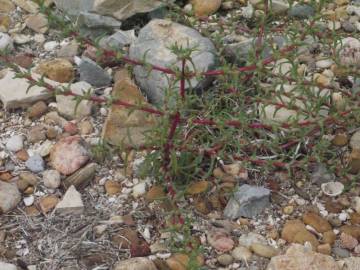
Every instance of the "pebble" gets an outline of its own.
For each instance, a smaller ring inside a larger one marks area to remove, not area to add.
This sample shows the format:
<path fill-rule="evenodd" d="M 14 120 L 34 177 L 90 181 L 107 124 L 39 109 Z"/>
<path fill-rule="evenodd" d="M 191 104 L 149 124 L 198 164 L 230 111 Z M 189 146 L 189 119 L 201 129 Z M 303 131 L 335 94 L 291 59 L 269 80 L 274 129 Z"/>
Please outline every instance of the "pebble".
<path fill-rule="evenodd" d="M 46 42 L 43 47 L 44 47 L 45 51 L 51 52 L 55 50 L 59 45 L 60 44 L 56 41 L 48 41 L 50 42 Z"/>
<path fill-rule="evenodd" d="M 243 261 L 247 262 L 250 261 L 250 260 L 252 256 L 252 252 L 247 248 L 242 246 L 237 246 L 239 247 L 234 248 L 234 250 L 232 250 L 231 255 L 235 260 L 239 261 Z"/>
<path fill-rule="evenodd" d="M 36 154 L 32 156 L 25 162 L 26 167 L 31 171 L 35 173 L 41 172 L 44 171 L 45 167 L 45 163 L 43 159 L 39 154 Z"/>
<path fill-rule="evenodd" d="M 341 258 L 345 258 L 350 257 L 350 252 L 347 250 L 343 248 L 338 247 L 334 247 L 332 250 L 332 251 L 335 255 L 336 256 Z"/>
<path fill-rule="evenodd" d="M 345 21 L 343 22 L 342 23 L 342 28 L 343 28 L 345 32 L 351 33 L 356 31 L 357 30 L 355 26 L 351 23 L 349 21 Z"/>
<path fill-rule="evenodd" d="M 227 254 L 222 254 L 217 257 L 217 261 L 218 261 L 220 265 L 225 266 L 226 266 L 230 265 L 233 261 L 233 257 L 231 255 Z"/>
<path fill-rule="evenodd" d="M 251 250 L 257 255 L 263 257 L 270 258 L 275 256 L 279 253 L 277 249 L 271 246 L 258 243 L 253 243 L 251 246 Z"/>
<path fill-rule="evenodd" d="M 6 143 L 6 149 L 12 152 L 16 152 L 22 149 L 23 147 L 23 143 L 24 139 L 22 135 L 15 135 L 8 139 L 8 141 Z"/>
<path fill-rule="evenodd" d="M 11 37 L 5 33 L 0 32 L 0 50 L 7 50 L 5 49 L 12 50 L 13 48 L 13 41 Z"/>
<path fill-rule="evenodd" d="M 59 187 L 61 183 L 61 177 L 59 172 L 55 170 L 47 170 L 43 172 L 43 180 L 45 187 L 52 189 L 55 189 Z"/>
<path fill-rule="evenodd" d="M 305 4 L 297 4 L 293 6 L 292 6 L 288 12 L 288 14 L 291 18 L 292 17 L 300 19 L 305 19 L 314 16 L 315 12 L 314 8 L 312 6 Z"/>
<path fill-rule="evenodd" d="M 24 201 L 25 206 L 28 206 L 26 207 L 33 205 L 35 198 L 34 200 L 34 196 L 30 195 L 32 196 L 28 196 L 23 198 L 23 203 Z"/>
<path fill-rule="evenodd" d="M 132 194 L 134 198 L 140 197 L 141 196 L 145 194 L 146 192 L 146 183 L 144 182 L 142 182 L 138 184 L 133 187 L 133 190 Z"/>

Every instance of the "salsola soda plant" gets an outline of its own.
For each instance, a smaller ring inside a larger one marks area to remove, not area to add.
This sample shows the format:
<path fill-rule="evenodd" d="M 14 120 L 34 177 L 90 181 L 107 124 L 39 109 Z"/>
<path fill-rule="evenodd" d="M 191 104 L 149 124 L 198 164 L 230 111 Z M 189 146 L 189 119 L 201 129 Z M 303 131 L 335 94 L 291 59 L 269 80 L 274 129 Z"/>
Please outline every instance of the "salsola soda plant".
<path fill-rule="evenodd" d="M 70 92 L 69 88 L 54 88 L 43 80 L 34 80 L 29 72 L 12 65 L 19 77 L 27 78 L 33 85 L 43 86 L 55 94 L 72 95 L 79 103 L 83 98 L 107 105 L 116 105 L 153 114 L 157 120 L 153 128 L 145 133 L 147 143 L 137 148 L 121 146 L 123 152 L 146 150 L 147 154 L 141 169 L 144 176 L 151 176 L 162 185 L 167 196 L 164 200 L 170 205 L 170 230 L 175 235 L 180 231 L 185 236 L 181 245 L 175 240 L 173 246 L 196 256 L 200 249 L 190 234 L 191 222 L 189 211 L 176 205 L 182 200 L 190 183 L 202 179 L 213 179 L 216 187 L 211 192 L 218 192 L 224 197 L 230 197 L 236 183 L 222 184 L 213 173 L 215 168 L 222 169 L 225 164 L 239 163 L 249 174 L 248 178 L 262 184 L 278 170 L 288 172 L 293 185 L 308 174 L 310 167 L 315 163 L 326 163 L 337 175 L 348 178 L 350 185 L 355 178 L 348 174 L 349 168 L 347 161 L 331 143 L 327 136 L 357 127 L 359 119 L 359 93 L 353 93 L 349 87 L 340 81 L 332 82 L 332 77 L 317 73 L 312 76 L 302 59 L 302 54 L 309 50 L 314 56 L 319 48 L 334 62 L 331 70 L 345 80 L 349 76 L 358 77 L 359 41 L 330 30 L 323 25 L 324 17 L 321 13 L 322 8 L 331 1 L 310 1 L 317 13 L 307 21 L 284 18 L 285 23 L 278 24 L 272 10 L 271 1 L 264 0 L 263 11 L 252 23 L 256 25 L 251 29 L 237 23 L 237 18 L 232 22 L 237 32 L 256 36 L 245 60 L 232 62 L 226 55 L 226 49 L 221 39 L 215 37 L 214 42 L 219 52 L 217 69 L 205 72 L 194 70 L 192 55 L 196 48 L 182 47 L 174 43 L 171 49 L 180 64 L 167 67 L 154 66 L 146 62 L 146 56 L 142 59 L 130 59 L 124 52 L 117 50 L 106 50 L 99 47 L 97 42 L 81 36 L 74 26 L 53 14 L 47 9 L 43 9 L 52 24 L 66 30 L 65 34 L 74 37 L 84 45 L 98 47 L 98 61 L 105 66 L 143 66 L 150 72 L 161 72 L 170 82 L 163 104 L 150 107 L 112 99 L 88 95 L 80 96 Z M 200 79 L 208 77 L 213 79 L 213 84 L 200 94 L 191 85 L 190 80 L 195 77 Z M 170 16 L 186 24 L 190 24 L 187 15 L 180 12 L 174 5 L 170 5 Z M 280 35 L 284 40 L 283 47 L 275 42 Z M 194 258 L 194 269 L 198 269 Z M 224 30 L 220 24 L 220 33 Z"/>

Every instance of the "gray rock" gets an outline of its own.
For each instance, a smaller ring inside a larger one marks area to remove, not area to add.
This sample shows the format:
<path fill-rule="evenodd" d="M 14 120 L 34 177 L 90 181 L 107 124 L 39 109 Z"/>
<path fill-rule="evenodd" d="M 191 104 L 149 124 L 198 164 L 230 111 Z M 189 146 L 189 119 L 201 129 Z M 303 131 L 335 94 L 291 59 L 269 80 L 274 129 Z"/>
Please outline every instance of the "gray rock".
<path fill-rule="evenodd" d="M 241 217 L 252 218 L 257 215 L 261 213 L 265 208 L 269 206 L 270 202 L 269 200 L 270 194 L 270 190 L 262 187 L 251 186 L 246 184 L 241 186 L 240 186 L 228 203 L 224 211 L 224 217 L 231 219 L 235 219 Z"/>
<path fill-rule="evenodd" d="M 24 139 L 22 135 L 15 135 L 13 136 L 7 140 L 6 144 L 6 148 L 7 150 L 12 152 L 16 152 L 22 149 L 23 147 L 23 143 Z"/>
<path fill-rule="evenodd" d="M 289 6 L 288 1 L 286 0 L 273 0 L 269 2 L 271 3 L 271 9 L 274 14 L 279 15 L 284 13 L 288 10 Z"/>
<path fill-rule="evenodd" d="M 89 28 L 99 28 L 103 27 L 118 28 L 121 26 L 121 22 L 111 17 L 99 15 L 97 14 L 86 12 L 81 12 L 77 20 L 77 25 L 80 27 L 85 26 Z"/>
<path fill-rule="evenodd" d="M 55 170 L 47 170 L 43 172 L 43 180 L 45 187 L 52 189 L 55 189 L 59 187 L 61 183 L 61 177 L 59 172 Z"/>
<path fill-rule="evenodd" d="M 3 262 L 0 262 L 0 269 L 3 270 L 16 270 L 18 269 L 16 265 Z"/>
<path fill-rule="evenodd" d="M 45 163 L 43 159 L 39 154 L 36 154 L 32 156 L 25 162 L 26 167 L 31 171 L 35 173 L 41 172 L 44 171 Z"/>
<path fill-rule="evenodd" d="M 0 32 L 0 51 L 3 50 L 12 50 L 13 48 L 13 41 L 12 39 L 8 34 Z"/>
<path fill-rule="evenodd" d="M 0 214 L 6 213 L 14 209 L 21 200 L 21 195 L 16 185 L 1 181 L 0 182 Z M 2 268 L 0 267 L 0 269 L 4 269 Z"/>
<path fill-rule="evenodd" d="M 311 174 L 310 177 L 311 182 L 316 184 L 319 185 L 326 183 L 335 181 L 336 179 L 335 175 L 333 173 L 329 172 L 325 165 L 323 164 L 315 164 Z"/>
<path fill-rule="evenodd" d="M 350 252 L 346 249 L 338 247 L 334 247 L 332 250 L 332 251 L 334 254 L 336 256 L 340 258 L 345 258 L 350 257 Z"/>
<path fill-rule="evenodd" d="M 347 21 L 343 21 L 342 24 L 342 28 L 343 28 L 345 32 L 351 33 L 356 31 L 357 30 L 355 26 L 350 22 L 346 20 Z"/>
<path fill-rule="evenodd" d="M 191 55 L 195 68 L 198 72 L 202 71 L 206 71 L 214 67 L 216 59 L 215 55 L 216 51 L 214 46 L 208 38 L 203 37 L 200 33 L 193 29 L 180 24 L 165 20 L 154 19 L 141 30 L 137 39 L 130 47 L 130 58 L 142 60 L 145 56 L 145 61 L 150 64 L 165 67 L 177 66 L 179 69 L 181 66 L 181 61 L 178 61 L 177 57 L 168 47 L 175 45 L 192 48 L 196 46 L 196 50 Z M 148 69 L 137 65 L 134 69 L 135 77 L 140 86 L 146 93 L 150 101 L 154 103 L 161 103 L 164 99 L 169 87 L 169 81 L 166 75 L 158 71 L 152 70 L 150 73 Z M 200 81 L 194 78 L 189 81 L 192 87 L 200 89 L 204 88 L 210 82 L 207 80 Z M 178 85 L 171 90 L 178 94 Z M 193 66 L 189 63 L 187 66 L 189 70 L 193 70 Z M 190 85 L 188 84 L 186 85 L 187 89 Z"/>
<path fill-rule="evenodd" d="M 32 127 L 27 135 L 27 138 L 28 142 L 33 143 L 39 142 L 44 140 L 46 139 L 46 135 L 44 131 L 44 126 L 40 125 L 38 125 L 33 127 Z"/>
<path fill-rule="evenodd" d="M 250 52 L 254 50 L 255 46 L 257 43 L 258 38 L 254 39 L 250 38 L 247 40 L 243 41 L 226 45 L 226 53 L 229 58 L 232 62 L 239 63 L 246 62 L 249 58 Z M 274 36 L 273 38 L 273 42 L 276 46 L 279 50 L 280 49 L 285 46 L 287 42 L 285 38 L 281 36 Z M 266 45 L 261 54 L 261 58 L 266 58 L 270 56 L 272 53 L 272 47 Z"/>
<path fill-rule="evenodd" d="M 28 90 L 29 86 L 29 82 L 24 78 L 15 78 L 15 73 L 9 69 L 5 69 L 0 72 L 0 99 L 4 105 L 5 110 L 12 109 L 24 107 L 28 107 L 37 101 L 49 99 L 53 95 L 44 88 L 37 86 L 32 87 Z M 45 81 L 54 86 L 58 85 L 58 83 L 45 79 Z M 31 75 L 36 79 L 40 78 L 40 76 L 35 74 Z"/>
<path fill-rule="evenodd" d="M 297 4 L 293 6 L 292 6 L 288 12 L 288 14 L 291 18 L 292 17 L 299 19 L 304 19 L 309 18 L 315 15 L 315 10 L 312 6 L 305 4 Z"/>
<path fill-rule="evenodd" d="M 353 95 L 354 94 L 356 94 L 360 92 L 360 78 L 355 78 L 354 81 L 352 88 Z"/>
<path fill-rule="evenodd" d="M 79 13 L 83 11 L 83 12 L 91 10 L 95 0 L 70 0 L 72 1 L 66 0 L 54 0 L 55 3 L 57 7 L 58 8 L 64 11 L 69 15 L 78 16 Z"/>
<path fill-rule="evenodd" d="M 146 13 L 156 9 L 162 6 L 162 1 L 156 0 L 116 0 L 118 1 L 110 0 L 96 0 L 92 9 L 96 13 L 103 15 L 108 15 L 113 17 L 119 20 L 124 20 L 138 13 Z"/>
<path fill-rule="evenodd" d="M 64 196 L 60 202 L 56 205 L 55 212 L 58 214 L 62 214 L 66 215 L 71 214 L 79 214 L 83 213 L 84 209 L 84 205 L 82 200 L 81 198 L 81 194 L 76 190 L 74 186 L 71 186 L 66 192 Z"/>
<path fill-rule="evenodd" d="M 60 114 L 69 119 L 80 119 L 90 115 L 92 110 L 93 102 L 88 100 L 82 100 L 77 106 L 77 103 L 72 96 L 56 95 L 57 109 Z M 87 82 L 81 81 L 83 82 L 78 82 L 71 85 L 71 91 L 78 95 L 84 95 L 88 90 L 92 94 L 94 93 L 94 89 Z"/>
<path fill-rule="evenodd" d="M 88 82 L 90 84 L 96 87 L 101 87 L 106 86 L 110 84 L 112 79 L 110 75 L 95 62 L 90 59 L 86 57 L 82 57 L 79 67 L 80 79 L 82 81 Z"/>
<path fill-rule="evenodd" d="M 118 31 L 112 35 L 107 37 L 104 37 L 100 42 L 101 47 L 105 49 L 110 49 L 119 50 L 123 49 L 123 47 L 127 46 L 134 42 L 136 38 L 134 30 L 125 31 L 121 30 Z"/>
<path fill-rule="evenodd" d="M 355 6 L 360 6 L 360 0 L 355 0 L 351 1 L 351 4 Z"/>

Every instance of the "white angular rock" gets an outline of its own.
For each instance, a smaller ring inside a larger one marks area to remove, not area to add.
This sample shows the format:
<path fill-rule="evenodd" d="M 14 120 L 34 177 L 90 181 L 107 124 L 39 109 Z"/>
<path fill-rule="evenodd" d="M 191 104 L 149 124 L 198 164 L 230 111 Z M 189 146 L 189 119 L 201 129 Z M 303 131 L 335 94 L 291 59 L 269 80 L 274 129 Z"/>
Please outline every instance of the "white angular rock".
<path fill-rule="evenodd" d="M 14 135 L 7 140 L 6 144 L 6 148 L 7 150 L 12 152 L 16 152 L 22 149 L 23 147 L 23 143 L 24 139 L 22 135 Z"/>
<path fill-rule="evenodd" d="M 18 269 L 16 265 L 3 262 L 0 262 L 0 269 L 3 270 L 16 270 Z"/>
<path fill-rule="evenodd" d="M 69 188 L 60 202 L 56 205 L 55 212 L 59 214 L 79 214 L 83 213 L 84 209 L 84 205 L 82 199 L 81 200 L 81 195 L 76 189 L 74 186 L 70 186 Z"/>
<path fill-rule="evenodd" d="M 82 100 L 76 108 L 76 102 L 73 96 L 56 95 L 57 109 L 60 114 L 70 119 L 76 118 L 80 119 L 91 114 L 91 110 L 92 108 L 93 102 L 86 100 Z M 89 89 L 91 94 L 95 91 L 91 86 L 91 85 L 83 81 L 71 84 L 71 91 L 78 95 L 84 95 Z"/>
<path fill-rule="evenodd" d="M 16 185 L 1 181 L 0 182 L 0 214 L 9 212 L 10 211 L 15 208 L 20 201 L 21 201 L 21 195 Z M 1 266 L 0 269 L 2 269 Z"/>
<path fill-rule="evenodd" d="M 5 69 L 0 72 L 0 99 L 4 105 L 4 109 L 13 109 L 17 108 L 26 107 L 36 102 L 36 101 L 49 99 L 52 95 L 45 88 L 37 86 L 31 87 L 28 92 L 29 82 L 24 78 L 15 78 L 15 73 L 9 69 Z M 57 83 L 50 80 L 44 80 L 53 86 L 59 85 Z M 32 74 L 34 79 L 39 79 L 40 75 Z"/>
<path fill-rule="evenodd" d="M 360 40 L 352 37 L 348 37 L 341 40 L 340 44 L 338 44 L 337 49 L 339 54 L 340 62 L 342 65 L 349 66 L 353 66 L 360 67 Z"/>

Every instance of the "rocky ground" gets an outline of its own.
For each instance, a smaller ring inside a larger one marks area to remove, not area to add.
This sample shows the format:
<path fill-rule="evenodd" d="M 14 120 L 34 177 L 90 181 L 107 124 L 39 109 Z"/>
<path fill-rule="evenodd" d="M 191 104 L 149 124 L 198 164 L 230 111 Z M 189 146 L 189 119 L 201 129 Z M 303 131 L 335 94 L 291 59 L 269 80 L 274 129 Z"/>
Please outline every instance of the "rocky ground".
<path fill-rule="evenodd" d="M 266 93 L 275 93 L 268 105 L 266 95 L 260 102 L 257 118 L 268 123 L 279 123 L 284 127 L 294 117 L 300 120 L 308 120 L 307 115 L 324 120 L 325 131 L 315 130 L 316 142 L 312 138 L 314 132 L 301 135 L 301 141 L 295 140 L 295 151 L 290 153 L 296 162 L 307 161 L 312 164 L 302 170 L 292 171 L 281 162 L 274 171 L 262 165 L 265 160 L 273 160 L 273 151 L 261 150 L 262 158 L 253 164 L 219 159 L 208 177 L 191 182 L 174 197 L 169 196 L 170 191 L 151 174 L 144 175 L 141 168 L 145 158 L 151 151 L 124 151 L 123 145 L 139 146 L 145 141 L 144 133 L 155 125 L 155 116 L 145 111 L 133 111 L 126 107 L 98 103 L 111 97 L 125 102 L 157 107 L 166 99 L 163 89 L 169 87 L 169 80 L 164 74 L 138 66 L 129 71 L 125 65 L 113 65 L 96 52 L 96 46 L 108 51 L 120 50 L 132 59 L 142 59 L 144 54 L 148 63 L 166 68 L 179 60 L 168 47 L 177 43 L 197 46 L 192 57 L 196 70 L 208 71 L 226 65 L 246 66 L 251 51 L 258 42 L 261 24 L 254 23 L 267 12 L 266 1 L 240 0 L 177 1 L 164 8 L 160 1 L 127 1 L 45 0 L 45 8 L 69 20 L 64 24 L 44 15 L 38 1 L 24 0 L 0 0 L 0 98 L 1 102 L 0 119 L 0 270 L 31 269 L 61 270 L 84 269 L 144 270 L 223 269 L 282 270 L 313 269 L 360 270 L 360 188 L 357 181 L 360 168 L 360 132 L 358 128 L 358 81 L 355 70 L 360 66 L 360 2 L 345 0 L 328 1 L 318 10 L 307 2 L 291 6 L 284 0 L 271 0 L 272 24 L 279 31 L 263 49 L 261 57 L 266 58 L 273 54 L 272 45 L 277 49 L 286 48 L 290 36 L 299 42 L 295 56 L 282 56 L 268 67 L 259 87 Z M 320 13 L 316 26 L 332 38 L 307 35 L 301 40 L 301 22 L 307 22 Z M 76 24 L 79 30 L 77 34 L 94 40 L 101 35 L 97 43 L 81 42 L 72 35 L 63 35 L 70 22 Z M 191 84 L 203 84 L 213 92 L 227 84 L 218 78 L 208 83 L 192 77 Z M 251 138 L 241 137 L 246 147 L 266 147 L 261 135 Z M 273 133 L 266 130 L 270 142 L 293 132 L 280 129 Z M 272 80 L 296 73 L 299 81 L 277 84 Z M 310 92 L 297 92 L 296 85 L 308 81 L 316 83 Z M 73 94 L 93 96 L 91 100 L 75 100 L 73 96 L 65 95 L 69 89 Z M 329 115 L 343 116 L 345 124 L 325 121 Z M 255 86 L 241 82 L 249 95 Z M 310 152 L 302 149 L 314 144 L 318 145 Z M 328 44 L 335 40 L 342 46 Z M 325 157 L 323 148 L 330 149 Z M 62 93 L 50 93 L 61 88 Z"/>

